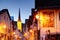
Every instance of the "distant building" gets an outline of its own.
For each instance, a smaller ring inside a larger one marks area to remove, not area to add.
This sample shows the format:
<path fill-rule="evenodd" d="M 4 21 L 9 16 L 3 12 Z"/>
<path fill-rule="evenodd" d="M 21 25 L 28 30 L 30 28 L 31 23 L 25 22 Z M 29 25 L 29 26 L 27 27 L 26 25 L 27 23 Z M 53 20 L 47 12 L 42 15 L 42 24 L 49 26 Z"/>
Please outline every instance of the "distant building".
<path fill-rule="evenodd" d="M 11 20 L 13 27 L 12 26 L 13 30 L 16 30 L 17 28 L 17 21 L 14 21 L 14 17 L 12 16 L 11 15 Z"/>
<path fill-rule="evenodd" d="M 10 16 L 11 20 L 11 24 L 13 31 L 14 29 L 14 17 L 12 16 Z"/>
<path fill-rule="evenodd" d="M 17 28 L 17 21 L 14 21 L 14 25 L 13 29 L 16 30 Z"/>
<path fill-rule="evenodd" d="M 22 32 L 24 33 L 26 29 L 25 25 L 26 24 L 22 23 Z"/>
<path fill-rule="evenodd" d="M 10 19 L 14 21 L 14 16 L 10 16 L 12 18 Z"/>
<path fill-rule="evenodd" d="M 25 31 L 28 30 L 26 28 L 28 28 L 29 31 L 30 27 L 30 23 L 29 19 L 25 19 Z M 26 26 L 27 26 L 28 27 L 26 27 Z"/>

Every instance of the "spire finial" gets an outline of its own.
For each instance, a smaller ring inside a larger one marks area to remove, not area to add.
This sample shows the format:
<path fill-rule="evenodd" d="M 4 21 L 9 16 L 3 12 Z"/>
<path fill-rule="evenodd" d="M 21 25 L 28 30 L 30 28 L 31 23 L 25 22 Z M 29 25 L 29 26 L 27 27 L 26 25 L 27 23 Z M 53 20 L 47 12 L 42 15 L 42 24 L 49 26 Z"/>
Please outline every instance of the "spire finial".
<path fill-rule="evenodd" d="M 19 12 L 18 21 L 21 21 L 20 13 L 20 9 L 19 7 Z"/>

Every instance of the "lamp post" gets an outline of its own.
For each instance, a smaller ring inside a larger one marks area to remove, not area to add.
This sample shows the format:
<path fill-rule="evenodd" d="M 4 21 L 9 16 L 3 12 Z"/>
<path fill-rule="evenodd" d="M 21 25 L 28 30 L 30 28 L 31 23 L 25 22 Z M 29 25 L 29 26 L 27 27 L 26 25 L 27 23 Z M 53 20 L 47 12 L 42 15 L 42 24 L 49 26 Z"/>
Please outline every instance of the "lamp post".
<path fill-rule="evenodd" d="M 40 24 L 40 20 L 39 17 L 40 19 L 39 15 L 40 14 L 36 15 L 36 17 L 38 24 L 38 31 L 40 29 L 39 24 Z"/>

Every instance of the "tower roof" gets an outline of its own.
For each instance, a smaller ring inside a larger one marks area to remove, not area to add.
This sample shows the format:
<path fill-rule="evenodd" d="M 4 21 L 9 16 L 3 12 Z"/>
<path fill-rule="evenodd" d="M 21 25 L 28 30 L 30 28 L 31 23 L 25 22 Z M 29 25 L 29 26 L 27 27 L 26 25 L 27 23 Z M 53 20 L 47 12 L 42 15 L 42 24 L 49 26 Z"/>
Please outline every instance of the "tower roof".
<path fill-rule="evenodd" d="M 20 7 L 19 9 L 19 12 L 18 21 L 21 21 L 20 11 Z"/>

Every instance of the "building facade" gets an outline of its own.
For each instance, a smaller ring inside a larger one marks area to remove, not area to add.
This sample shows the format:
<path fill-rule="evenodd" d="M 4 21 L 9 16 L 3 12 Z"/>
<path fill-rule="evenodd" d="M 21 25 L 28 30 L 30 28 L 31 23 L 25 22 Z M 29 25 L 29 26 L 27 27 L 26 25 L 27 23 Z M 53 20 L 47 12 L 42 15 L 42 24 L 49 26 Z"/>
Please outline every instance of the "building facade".
<path fill-rule="evenodd" d="M 0 11 L 0 36 L 1 34 L 0 39 L 2 40 L 2 39 L 6 40 L 10 40 L 11 36 L 12 27 L 11 24 L 11 19 L 9 14 L 8 9 L 4 9 Z"/>
<path fill-rule="evenodd" d="M 59 32 L 60 26 L 59 28 L 60 20 L 60 4 L 59 6 L 60 2 L 59 0 L 52 0 L 54 1 L 50 0 L 35 0 L 35 10 L 36 10 L 34 14 L 37 13 L 35 14 L 39 16 L 38 20 L 37 18 L 38 26 L 39 30 L 40 28 L 40 40 L 59 40 L 60 38 L 56 38 L 57 36 L 55 35 L 60 34 L 60 30 Z"/>
<path fill-rule="evenodd" d="M 31 11 L 32 16 L 31 14 L 30 16 L 27 23 L 25 24 L 29 25 L 28 28 L 30 31 L 30 28 L 33 23 L 33 22 L 35 18 L 35 23 L 33 24 L 36 24 L 37 30 L 37 32 L 33 32 L 37 34 L 36 36 L 37 36 L 36 40 L 59 40 L 60 38 L 59 39 L 60 36 L 58 36 L 60 33 L 59 29 L 60 29 L 59 25 L 60 27 L 59 23 L 60 25 L 60 4 L 59 6 L 60 2 L 59 0 L 35 0 L 35 8 L 32 8 L 32 13 Z M 37 20 L 36 15 L 38 15 L 39 16 Z M 34 25 L 32 26 L 34 27 Z M 30 24 L 27 24 L 28 23 Z M 34 29 L 35 28 L 33 28 L 33 29 Z M 34 34 L 34 36 L 35 36 L 35 35 Z"/>

